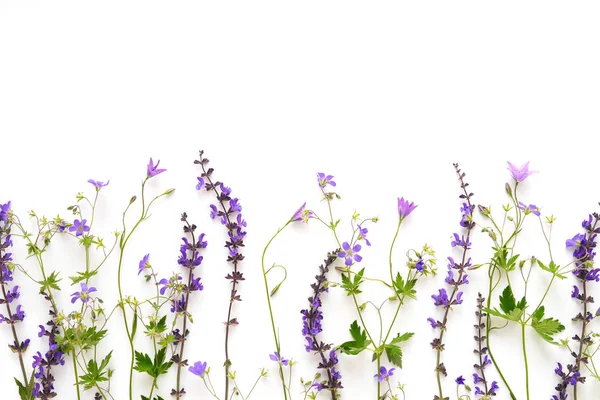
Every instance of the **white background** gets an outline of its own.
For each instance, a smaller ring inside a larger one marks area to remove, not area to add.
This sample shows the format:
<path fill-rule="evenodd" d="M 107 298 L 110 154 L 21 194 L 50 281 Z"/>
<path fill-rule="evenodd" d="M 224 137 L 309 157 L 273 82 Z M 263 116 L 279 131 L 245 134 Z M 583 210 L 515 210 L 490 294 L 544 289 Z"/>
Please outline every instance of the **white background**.
<path fill-rule="evenodd" d="M 150 155 L 169 170 L 152 181 L 150 189 L 157 192 L 175 186 L 176 194 L 160 202 L 126 254 L 126 292 L 143 296 L 152 292 L 136 275 L 138 261 L 146 252 L 165 276 L 179 268 L 176 264 L 180 235 L 179 214 L 186 210 L 210 241 L 202 271 L 205 289 L 192 304 L 195 318 L 187 358 L 209 361 L 218 391 L 222 393 L 223 331 L 228 296 L 223 229 L 208 217 L 209 196 L 194 191 L 198 170 L 192 163 L 199 149 L 205 149 L 217 178 L 226 182 L 240 198 L 249 225 L 240 304 L 234 309 L 240 323 L 232 335 L 232 360 L 243 388 L 248 388 L 261 367 L 269 368 L 272 377 L 258 386 L 255 399 L 281 399 L 274 366 L 267 356 L 274 351 L 260 270 L 260 254 L 269 237 L 304 202 L 323 211 L 314 173 L 322 171 L 335 175 L 342 198 L 335 211 L 346 222 L 355 209 L 366 215 L 380 215 L 381 222 L 369 230 L 373 247 L 362 252 L 368 275 L 385 278 L 387 253 L 396 222 L 396 197 L 404 196 L 420 204 L 402 231 L 396 253 L 396 267 L 401 268 L 406 250 L 430 242 L 438 252 L 442 273 L 460 217 L 457 184 L 451 162 L 460 162 L 479 204 L 501 206 L 507 179 L 506 159 L 519 164 L 529 160 L 538 173 L 525 181 L 522 198 L 543 207 L 543 213 L 558 216 L 554 233 L 555 257 L 561 265 L 571 260 L 563 241 L 580 231 L 580 221 L 590 212 L 598 210 L 597 160 L 600 93 L 599 6 L 596 2 L 286 2 L 161 2 L 1 1 L 0 6 L 0 202 L 13 201 L 14 210 L 24 218 L 31 207 L 48 216 L 66 213 L 77 192 L 94 193 L 86 179 L 112 180 L 101 196 L 99 231 L 106 237 L 119 226 L 119 215 L 143 178 Z M 286 231 L 267 254 L 267 263 L 280 262 L 288 267 L 289 281 L 274 303 L 285 356 L 296 358 L 294 399 L 300 399 L 297 377 L 311 377 L 317 361 L 303 350 L 300 309 L 306 307 L 312 280 L 325 253 L 335 245 L 331 235 L 315 222 Z M 433 398 L 435 354 L 428 346 L 434 335 L 425 318 L 438 315 L 429 296 L 443 285 L 444 274 L 418 283 L 419 302 L 408 303 L 396 330 L 417 332 L 405 346 L 405 368 L 394 376 L 405 384 L 408 399 Z M 472 374 L 474 306 L 477 290 L 485 290 L 484 271 L 473 272 L 463 305 L 453 311 L 443 357 L 451 375 L 445 381 L 447 396 L 454 392 L 453 377 Z M 547 345 L 528 331 L 532 399 L 549 399 L 557 382 L 553 369 L 556 361 L 570 362 L 567 350 Z M 366 353 L 358 357 L 340 356 L 345 399 L 375 398 L 375 367 Z M 325 300 L 325 339 L 337 343 L 350 339 L 346 329 L 356 317 L 348 297 L 334 289 Z M 518 329 L 504 329 L 496 338 L 496 352 L 520 399 L 525 399 Z M 128 350 L 121 318 L 116 312 L 105 349 L 115 349 L 113 392 L 118 400 L 125 399 Z M 47 315 L 34 286 L 20 276 L 22 299 L 28 317 L 18 331 L 33 338 L 28 357 L 45 344 L 34 334 Z M 553 286 L 547 308 L 568 327 L 563 337 L 572 336 L 575 327 L 569 320 L 579 309 L 569 296 L 573 278 Z M 83 252 L 73 241 L 60 239 L 51 249 L 49 264 L 65 277 L 82 268 Z M 18 398 L 11 377 L 18 372 L 16 359 L 3 344 L 0 383 L 7 399 Z M 116 303 L 116 257 L 93 283 L 108 304 Z M 537 225 L 529 224 L 520 252 L 546 258 Z M 68 366 L 56 373 L 59 398 L 74 398 L 72 371 Z M 187 373 L 184 379 L 189 399 L 208 398 L 200 380 Z M 489 240 L 479 233 L 473 240 L 477 263 L 490 255 Z M 591 380 L 583 386 L 581 399 L 594 399 L 599 386 Z M 65 279 L 59 305 L 70 311 L 69 288 Z M 166 399 L 174 380 L 172 374 L 158 381 Z M 149 381 L 136 375 L 137 393 L 146 394 Z M 0 337 L 5 343 L 10 337 L 4 325 Z M 32 260 L 20 260 L 25 267 L 34 271 Z M 539 274 L 539 289 L 549 278 Z M 509 398 L 503 386 L 497 398 Z M 23 256 L 22 241 L 14 251 Z"/>

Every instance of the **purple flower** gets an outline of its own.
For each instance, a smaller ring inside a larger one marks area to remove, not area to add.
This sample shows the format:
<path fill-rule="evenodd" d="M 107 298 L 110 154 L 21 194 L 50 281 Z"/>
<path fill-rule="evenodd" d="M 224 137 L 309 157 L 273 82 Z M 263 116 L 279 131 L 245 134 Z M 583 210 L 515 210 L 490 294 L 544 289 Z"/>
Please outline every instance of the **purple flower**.
<path fill-rule="evenodd" d="M 224 197 L 225 196 L 229 196 L 231 193 L 231 188 L 224 186 L 223 182 L 222 184 L 221 182 L 220 187 L 221 191 Z"/>
<path fill-rule="evenodd" d="M 343 251 L 338 252 L 338 258 L 345 258 L 345 265 L 349 266 L 353 264 L 353 262 L 360 262 L 363 258 L 357 253 L 361 250 L 361 246 L 359 244 L 355 244 L 351 249 L 349 242 L 344 242 L 342 245 Z"/>
<path fill-rule="evenodd" d="M 422 258 L 418 258 L 420 259 L 415 263 L 415 268 L 419 273 L 423 273 L 424 271 L 424 266 L 425 266 L 424 262 Z"/>
<path fill-rule="evenodd" d="M 205 183 L 204 179 L 201 177 L 197 177 L 198 182 L 196 186 L 196 190 L 200 190 L 204 187 Z"/>
<path fill-rule="evenodd" d="M 15 299 L 19 298 L 20 294 L 18 291 L 19 287 L 20 286 L 16 285 L 11 289 L 8 289 L 6 292 L 6 300 L 10 303 L 12 303 Z"/>
<path fill-rule="evenodd" d="M 149 163 L 147 167 L 147 178 L 151 178 L 161 173 L 166 171 L 166 169 L 159 169 L 158 167 L 160 163 L 160 159 L 154 166 L 153 160 L 154 159 L 150 158 Z"/>
<path fill-rule="evenodd" d="M 290 361 L 280 356 L 278 352 L 274 352 L 273 354 L 269 355 L 269 358 L 273 361 L 277 362 L 285 366 L 288 366 Z"/>
<path fill-rule="evenodd" d="M 211 204 L 210 206 L 211 210 L 210 217 L 211 219 L 215 219 L 219 214 L 218 210 L 216 206 Z"/>
<path fill-rule="evenodd" d="M 93 287 L 88 287 L 87 283 L 81 282 L 83 283 L 80 283 L 81 290 L 80 292 L 76 292 L 71 295 L 72 296 L 71 303 L 75 303 L 79 298 L 84 304 L 88 302 L 90 298 L 90 293 L 98 291 L 97 290 L 97 289 Z"/>
<path fill-rule="evenodd" d="M 588 281 L 596 281 L 596 282 L 600 281 L 600 269 L 591 269 L 593 270 L 589 270 L 587 274 L 585 279 Z"/>
<path fill-rule="evenodd" d="M 381 366 L 380 369 L 379 373 L 374 375 L 374 377 L 376 377 L 379 382 L 383 382 L 384 380 L 388 380 L 392 375 L 393 377 L 393 370 L 394 372 L 395 368 L 390 368 L 388 371 L 384 366 Z"/>
<path fill-rule="evenodd" d="M 462 375 L 458 377 L 457 377 L 455 381 L 458 385 L 463 385 L 465 384 L 465 380 Z"/>
<path fill-rule="evenodd" d="M 413 204 L 415 203 L 410 203 L 407 201 L 402 197 L 403 198 L 398 198 L 398 212 L 401 219 L 407 217 L 417 206 Z"/>
<path fill-rule="evenodd" d="M 73 224 L 69 229 L 70 232 L 75 232 L 77 236 L 81 236 L 84 232 L 88 232 L 90 229 L 90 227 L 86 225 L 87 221 L 88 220 L 84 219 L 81 221 L 77 219 L 75 219 Z"/>
<path fill-rule="evenodd" d="M 581 244 L 585 244 L 586 238 L 585 234 L 577 234 L 571 239 L 567 239 L 566 242 L 566 246 L 567 248 L 574 247 L 579 247 L 583 245 Z"/>
<path fill-rule="evenodd" d="M 578 286 L 574 285 L 573 288 L 573 292 L 572 290 L 571 297 L 574 298 L 578 298 L 580 293 L 579 290 Z"/>
<path fill-rule="evenodd" d="M 434 299 L 434 305 L 437 306 L 447 306 L 449 305 L 449 301 L 448 296 L 446 291 L 444 288 L 440 289 L 438 295 L 434 295 L 430 296 Z"/>
<path fill-rule="evenodd" d="M 367 238 L 368 229 L 366 228 L 362 228 L 360 224 L 358 224 L 358 232 L 359 232 L 358 236 L 358 240 L 365 240 L 365 243 L 369 246 L 371 246 L 371 244 L 369 240 Z"/>
<path fill-rule="evenodd" d="M 11 202 L 10 201 L 5 204 L 0 204 L 0 221 L 6 223 L 8 222 L 8 217 L 10 210 L 11 206 Z"/>
<path fill-rule="evenodd" d="M 150 268 L 149 258 L 149 254 L 146 254 L 139 263 L 138 275 L 140 275 L 146 268 Z"/>
<path fill-rule="evenodd" d="M 171 300 L 171 310 L 170 308 L 171 313 L 176 313 L 180 314 L 186 312 L 186 302 L 187 304 L 186 298 L 184 294 L 182 294 L 181 299 L 175 299 Z"/>
<path fill-rule="evenodd" d="M 178 281 L 182 281 L 182 277 L 180 275 L 171 276 L 168 280 L 164 278 L 159 281 L 158 284 L 163 286 L 160 290 L 160 295 L 164 295 L 167 289 L 173 289 L 177 287 Z"/>
<path fill-rule="evenodd" d="M 105 183 L 103 183 L 103 182 L 90 179 L 87 182 L 92 184 L 95 188 L 97 192 L 98 191 L 103 187 L 107 186 L 108 185 L 110 181 L 108 181 Z"/>
<path fill-rule="evenodd" d="M 438 327 L 438 324 L 436 320 L 430 317 L 431 318 L 427 318 L 427 320 L 431 326 L 431 327 L 435 329 L 436 328 Z"/>
<path fill-rule="evenodd" d="M 530 213 L 532 213 L 537 216 L 540 216 L 540 212 L 538 207 L 532 204 L 531 204 L 528 206 L 521 202 L 519 202 L 518 208 L 525 212 L 526 215 Z"/>
<path fill-rule="evenodd" d="M 290 220 L 295 222 L 300 221 L 304 223 L 308 223 L 309 218 L 315 218 L 315 216 L 313 212 L 309 210 L 306 210 L 306 201 L 294 214 Z"/>
<path fill-rule="evenodd" d="M 461 247 L 469 247 L 471 246 L 471 242 L 466 239 L 465 239 L 464 235 L 460 236 L 456 233 L 453 234 L 454 240 L 451 242 L 451 246 L 454 247 L 458 246 Z"/>
<path fill-rule="evenodd" d="M 325 173 L 317 173 L 318 181 L 319 185 L 321 188 L 325 188 L 328 184 L 334 187 L 336 186 L 336 182 L 333 181 L 334 176 L 330 175 L 325 175 Z"/>
<path fill-rule="evenodd" d="M 199 361 L 194 363 L 194 365 L 189 367 L 188 370 L 193 374 L 201 377 L 205 374 L 207 367 L 207 362 L 201 363 L 203 362 Z"/>
<path fill-rule="evenodd" d="M 509 167 L 508 168 L 512 175 L 513 179 L 517 182 L 521 182 L 523 181 L 529 176 L 538 171 L 529 171 L 529 162 L 527 162 L 523 165 L 520 167 L 515 166 L 515 165 L 510 162 L 507 162 Z"/>
<path fill-rule="evenodd" d="M 240 212 L 242 211 L 242 207 L 239 203 L 239 199 L 238 198 L 234 198 L 230 200 L 229 205 L 232 213 L 233 212 Z"/>

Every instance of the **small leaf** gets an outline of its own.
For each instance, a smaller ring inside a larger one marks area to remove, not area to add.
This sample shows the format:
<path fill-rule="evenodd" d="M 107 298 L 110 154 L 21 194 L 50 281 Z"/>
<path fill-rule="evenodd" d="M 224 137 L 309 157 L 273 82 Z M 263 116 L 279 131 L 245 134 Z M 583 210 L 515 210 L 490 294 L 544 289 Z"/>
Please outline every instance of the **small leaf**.
<path fill-rule="evenodd" d="M 502 293 L 499 298 L 500 300 L 500 306 L 503 312 L 507 314 L 508 314 L 516 308 L 516 301 L 511 288 L 510 286 L 507 286 Z"/>

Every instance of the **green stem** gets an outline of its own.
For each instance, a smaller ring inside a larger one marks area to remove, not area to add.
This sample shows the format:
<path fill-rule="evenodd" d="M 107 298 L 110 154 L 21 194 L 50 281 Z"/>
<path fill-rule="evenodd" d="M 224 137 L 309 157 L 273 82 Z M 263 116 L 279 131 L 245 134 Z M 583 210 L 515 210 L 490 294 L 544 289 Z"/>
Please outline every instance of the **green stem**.
<path fill-rule="evenodd" d="M 272 306 L 270 298 L 270 294 L 267 277 L 267 272 L 265 269 L 265 259 L 266 253 L 269 247 L 274 240 L 293 220 L 289 220 L 285 225 L 277 230 L 277 231 L 269 241 L 263 250 L 261 261 L 266 296 L 268 305 L 271 324 L 274 339 L 275 343 L 276 349 L 280 357 L 281 357 L 280 343 L 278 339 L 277 334 Z M 285 383 L 285 378 L 283 373 L 283 369 L 281 363 L 279 363 L 279 373 L 283 391 L 284 397 L 287 400 L 287 389 Z"/>
<path fill-rule="evenodd" d="M 381 396 L 381 383 L 378 378 L 377 385 L 377 400 L 380 400 Z M 377 374 L 380 374 L 381 360 L 381 356 L 379 353 L 377 356 Z"/>
<path fill-rule="evenodd" d="M 389 254 L 389 270 L 391 283 L 394 288 L 393 265 L 393 252 L 394 246 L 398 236 L 399 232 L 403 219 L 399 217 L 399 219 L 396 231 L 390 247 Z M 400 308 L 403 303 L 404 297 L 401 299 L 399 294 L 394 289 L 394 293 L 399 303 L 396 309 L 396 311 L 387 333 L 383 342 L 386 343 L 388 339 L 399 313 Z"/>
<path fill-rule="evenodd" d="M 525 368 L 525 376 L 526 394 L 527 400 L 531 399 L 530 398 L 529 389 L 529 375 L 528 362 L 526 348 L 525 331 L 526 323 L 521 323 L 522 327 L 521 331 L 522 335 L 522 343 L 523 353 Z"/>
<path fill-rule="evenodd" d="M 76 360 L 77 358 L 75 351 L 75 349 L 73 349 L 72 354 L 73 364 L 75 380 L 75 385 L 77 393 L 77 399 L 80 400 L 81 397 L 80 392 L 79 382 L 77 366 Z"/>

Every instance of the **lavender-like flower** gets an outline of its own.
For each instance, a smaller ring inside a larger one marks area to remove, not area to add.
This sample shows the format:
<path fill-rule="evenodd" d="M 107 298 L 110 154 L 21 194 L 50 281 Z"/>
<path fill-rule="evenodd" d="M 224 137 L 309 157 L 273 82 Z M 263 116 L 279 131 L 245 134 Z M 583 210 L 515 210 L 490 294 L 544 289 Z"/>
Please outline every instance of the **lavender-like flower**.
<path fill-rule="evenodd" d="M 173 331 L 173 335 L 176 339 L 175 346 L 180 351 L 172 356 L 171 361 L 177 365 L 177 371 L 176 388 L 172 389 L 171 394 L 176 398 L 180 398 L 184 396 L 185 390 L 181 385 L 181 371 L 182 367 L 187 366 L 188 362 L 184 357 L 184 350 L 186 341 L 190 332 L 187 326 L 189 316 L 188 309 L 191 292 L 203 290 L 203 286 L 200 282 L 200 277 L 195 276 L 194 271 L 202 262 L 203 258 L 200 254 L 200 250 L 207 247 L 207 241 L 204 240 L 205 234 L 201 233 L 197 238 L 196 233 L 197 226 L 188 222 L 187 215 L 184 211 L 180 219 L 184 223 L 183 230 L 186 235 L 182 239 L 182 243 L 180 247 L 180 255 L 178 259 L 178 264 L 187 270 L 188 277 L 187 282 L 182 291 L 181 299 L 173 299 L 171 311 L 183 316 L 183 320 L 181 333 Z M 206 367 L 206 362 L 202 371 L 199 375 L 203 375 Z"/>
<path fill-rule="evenodd" d="M 555 388 L 558 395 L 554 395 L 552 399 L 561 400 L 567 400 L 567 388 L 573 385 L 574 396 L 577 400 L 577 384 L 585 382 L 585 377 L 581 375 L 581 363 L 588 363 L 588 359 L 586 349 L 593 344 L 593 337 L 587 328 L 590 322 L 597 317 L 598 313 L 593 314 L 589 309 L 594 300 L 589 293 L 588 283 L 600 280 L 600 269 L 594 267 L 595 250 L 597 243 L 597 236 L 600 231 L 600 217 L 599 213 L 592 213 L 582 223 L 585 233 L 576 235 L 571 239 L 566 239 L 566 247 L 573 250 L 573 256 L 576 260 L 573 273 L 579 281 L 577 285 L 573 286 L 571 297 L 583 305 L 583 312 L 578 313 L 573 319 L 574 322 L 581 322 L 581 332 L 571 338 L 578 344 L 577 351 L 571 352 L 575 363 L 567 365 L 567 372 L 563 370 L 562 364 L 558 363 L 554 373 L 560 377 L 560 381 Z"/>
<path fill-rule="evenodd" d="M 338 363 L 338 358 L 335 350 L 332 344 L 326 344 L 317 337 L 322 331 L 323 312 L 321 310 L 321 296 L 328 291 L 327 273 L 329 272 L 329 268 L 336 259 L 336 251 L 329 254 L 323 264 L 319 266 L 319 274 L 315 276 L 316 282 L 311 285 L 313 293 L 308 299 L 309 303 L 309 308 L 301 311 L 303 323 L 302 333 L 307 343 L 305 346 L 307 352 L 312 351 L 321 358 L 317 368 L 326 370 L 327 375 L 327 379 L 321 382 L 317 383 L 315 387 L 320 391 L 324 389 L 330 391 L 332 400 L 336 399 L 341 396 L 339 390 L 343 388 L 341 381 L 341 373 L 335 368 Z"/>
<path fill-rule="evenodd" d="M 519 167 L 516 166 L 510 162 L 506 162 L 508 163 L 508 168 L 511 173 L 514 180 L 518 183 L 524 181 L 527 177 L 538 171 L 529 171 L 529 162 L 527 162 L 521 166 Z"/>
<path fill-rule="evenodd" d="M 20 342 L 15 325 L 24 320 L 25 314 L 21 305 L 17 305 L 15 309 L 12 308 L 12 304 L 20 295 L 16 284 L 11 290 L 10 286 L 13 281 L 13 274 L 9 264 L 12 260 L 12 253 L 8 253 L 7 249 L 12 247 L 10 211 L 11 203 L 10 202 L 0 205 L 0 283 L 2 298 L 0 298 L 0 304 L 4 304 L 6 311 L 6 315 L 0 314 L 0 323 L 3 322 L 10 326 L 13 339 L 13 343 L 9 344 L 9 348 L 18 355 L 23 379 L 21 383 L 26 388 L 29 383 L 28 375 L 25 369 L 23 355 L 29 346 L 30 338 Z"/>
<path fill-rule="evenodd" d="M 466 256 L 471 245 L 470 240 L 471 231 L 475 225 L 471 218 L 475 207 L 471 203 L 471 197 L 474 195 L 467 190 L 468 184 L 464 181 L 465 173 L 461 172 L 457 163 L 454 164 L 462 192 L 460 198 L 463 202 L 461 206 L 461 216 L 460 225 L 466 232 L 466 237 L 457 233 L 452 234 L 454 239 L 451 243 L 451 247 L 457 247 L 461 249 L 461 257 L 459 262 L 455 261 L 453 257 L 448 257 L 448 274 L 445 281 L 450 287 L 450 295 L 445 288 L 439 289 L 437 294 L 431 296 L 434 301 L 434 306 L 443 308 L 443 318 L 439 320 L 430 317 L 427 320 L 433 329 L 439 329 L 439 335 L 430 344 L 437 354 L 436 361 L 436 374 L 438 386 L 438 394 L 433 399 L 444 399 L 441 381 L 441 375 L 447 376 L 447 371 L 443 362 L 441 362 L 441 354 L 445 346 L 443 342 L 443 338 L 447 328 L 449 313 L 452 306 L 461 304 L 463 292 L 460 290 L 461 286 L 468 284 L 468 276 L 466 272 L 472 267 L 471 259 Z"/>
<path fill-rule="evenodd" d="M 477 318 L 477 324 L 474 325 L 477 334 L 475 337 L 476 347 L 473 352 L 478 356 L 478 363 L 474 365 L 476 371 L 473 376 L 475 387 L 475 394 L 489 397 L 496 396 L 496 393 L 499 388 L 498 383 L 494 380 L 488 387 L 488 381 L 485 375 L 485 368 L 492 363 L 487 354 L 487 347 L 485 347 L 485 342 L 486 338 L 485 334 L 485 324 L 484 319 L 487 315 L 483 310 L 485 298 L 478 292 L 477 305 L 477 310 L 475 314 Z"/>
<path fill-rule="evenodd" d="M 238 284 L 245 279 L 242 272 L 239 271 L 239 264 L 244 258 L 241 250 L 244 246 L 245 229 L 246 223 L 240 213 L 241 209 L 238 198 L 231 198 L 231 189 L 227 187 L 221 182 L 212 180 L 213 168 L 207 168 L 209 160 L 203 156 L 205 152 L 199 151 L 199 159 L 194 161 L 194 164 L 198 164 L 202 169 L 201 177 L 205 182 L 204 187 L 207 192 L 213 192 L 218 203 L 217 205 L 211 205 L 211 219 L 220 218 L 221 223 L 226 227 L 228 236 L 225 245 L 229 252 L 227 260 L 233 267 L 233 271 L 224 277 L 232 283 L 227 318 L 228 319 L 224 322 L 226 327 L 225 338 L 225 398 L 229 398 L 229 368 L 231 364 L 231 360 L 229 354 L 229 334 L 231 326 L 238 325 L 238 319 L 232 316 L 233 308 L 234 303 L 242 300 L 238 292 Z"/>

